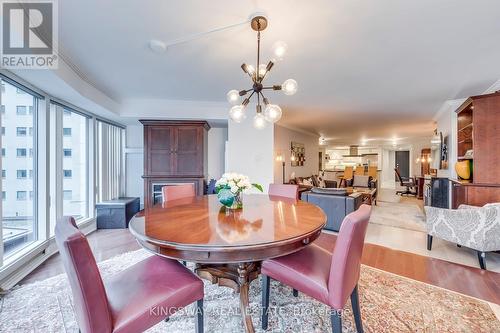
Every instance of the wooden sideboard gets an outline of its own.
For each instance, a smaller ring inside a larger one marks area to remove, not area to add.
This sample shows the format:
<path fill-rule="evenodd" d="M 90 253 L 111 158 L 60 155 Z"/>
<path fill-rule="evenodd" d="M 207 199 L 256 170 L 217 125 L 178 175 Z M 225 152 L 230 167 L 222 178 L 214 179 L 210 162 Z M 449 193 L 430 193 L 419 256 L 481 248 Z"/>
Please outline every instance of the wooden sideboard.
<path fill-rule="evenodd" d="M 475 184 L 468 181 L 451 179 L 452 189 L 452 208 L 457 209 L 459 205 L 464 204 L 475 206 L 482 206 L 487 203 L 496 203 L 500 202 L 500 184 Z"/>
<path fill-rule="evenodd" d="M 145 206 L 149 207 L 161 200 L 161 186 L 191 183 L 195 186 L 198 196 L 203 194 L 204 181 L 207 173 L 207 134 L 210 127 L 206 121 L 179 121 L 157 120 L 140 120 L 144 127 L 144 196 Z"/>
<path fill-rule="evenodd" d="M 500 202 L 500 92 L 470 97 L 457 109 L 457 160 L 470 160 L 473 167 L 472 180 L 452 180 L 452 208 L 456 208 L 461 204 L 465 204 L 477 206 L 482 206 L 487 203 Z M 473 156 L 465 156 L 468 150 L 473 150 Z"/>

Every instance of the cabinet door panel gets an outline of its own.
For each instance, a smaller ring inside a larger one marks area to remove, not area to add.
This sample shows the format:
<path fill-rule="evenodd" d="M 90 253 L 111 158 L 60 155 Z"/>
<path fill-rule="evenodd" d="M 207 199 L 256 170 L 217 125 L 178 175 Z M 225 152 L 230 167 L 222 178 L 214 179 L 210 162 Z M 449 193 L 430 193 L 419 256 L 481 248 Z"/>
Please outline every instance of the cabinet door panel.
<path fill-rule="evenodd" d="M 203 145 L 202 128 L 198 127 L 191 127 L 187 126 L 185 127 L 180 127 L 176 129 L 176 149 L 175 166 L 176 174 L 181 175 L 203 175 Z"/>
<path fill-rule="evenodd" d="M 169 126 L 155 126 L 149 128 L 149 144 L 151 150 L 174 150 L 174 128 Z"/>
<path fill-rule="evenodd" d="M 150 152 L 150 175 L 168 175 L 173 173 L 172 158 L 174 154 L 169 151 L 165 151 L 158 150 Z"/>
<path fill-rule="evenodd" d="M 174 173 L 174 167 L 173 163 L 175 143 L 175 128 L 170 126 L 151 126 L 147 128 L 148 134 L 148 153 L 147 151 L 148 159 L 148 175 L 169 175 Z"/>
<path fill-rule="evenodd" d="M 457 209 L 461 204 L 465 204 L 468 202 L 467 199 L 467 191 L 466 186 L 464 186 L 454 182 L 452 182 L 452 209 Z"/>
<path fill-rule="evenodd" d="M 177 141 L 176 150 L 179 152 L 195 152 L 201 149 L 200 145 L 201 143 L 199 137 L 200 127 L 181 127 L 177 129 Z"/>

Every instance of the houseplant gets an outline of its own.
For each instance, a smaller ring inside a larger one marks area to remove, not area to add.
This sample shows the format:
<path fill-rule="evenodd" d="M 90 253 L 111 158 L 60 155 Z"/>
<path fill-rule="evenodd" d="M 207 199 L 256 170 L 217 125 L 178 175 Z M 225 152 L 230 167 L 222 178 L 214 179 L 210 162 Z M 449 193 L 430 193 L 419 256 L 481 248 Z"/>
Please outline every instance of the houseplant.
<path fill-rule="evenodd" d="M 263 192 L 262 185 L 255 183 L 250 183 L 249 178 L 245 175 L 234 173 L 225 173 L 216 183 L 216 188 L 215 188 L 219 201 L 226 207 L 230 209 L 241 209 L 243 206 L 242 193 L 253 188 L 255 188 L 261 192 Z"/>

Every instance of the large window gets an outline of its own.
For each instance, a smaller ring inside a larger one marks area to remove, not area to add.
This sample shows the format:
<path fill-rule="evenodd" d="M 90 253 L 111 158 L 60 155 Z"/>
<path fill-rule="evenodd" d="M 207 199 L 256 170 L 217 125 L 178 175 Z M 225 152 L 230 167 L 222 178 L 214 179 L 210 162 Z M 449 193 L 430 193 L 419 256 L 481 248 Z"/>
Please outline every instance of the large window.
<path fill-rule="evenodd" d="M 63 159 L 62 163 L 63 183 L 63 214 L 73 216 L 76 220 L 88 217 L 88 118 L 78 113 L 70 112 L 67 116 L 62 116 L 62 149 Z M 70 173 L 66 172 L 70 169 Z"/>
<path fill-rule="evenodd" d="M 124 155 L 123 151 L 124 139 L 124 129 L 120 127 L 100 121 L 97 121 L 97 183 L 97 202 L 114 199 L 124 195 L 125 190 L 124 183 Z"/>
<path fill-rule="evenodd" d="M 1 102 L 5 110 L 1 115 L 2 133 L 16 133 L 16 137 L 11 137 L 7 140 L 5 135 L 2 139 L 2 189 L 3 196 L 2 205 L 2 226 L 4 258 L 8 257 L 37 239 L 36 197 L 29 194 L 36 192 L 36 177 L 28 177 L 28 170 L 36 170 L 36 160 L 34 154 L 27 154 L 36 150 L 36 137 L 27 135 L 27 128 L 36 128 L 36 112 L 29 113 L 28 110 L 37 110 L 38 98 L 7 82 L 2 81 Z M 13 177 L 4 177 L 8 174 Z"/>

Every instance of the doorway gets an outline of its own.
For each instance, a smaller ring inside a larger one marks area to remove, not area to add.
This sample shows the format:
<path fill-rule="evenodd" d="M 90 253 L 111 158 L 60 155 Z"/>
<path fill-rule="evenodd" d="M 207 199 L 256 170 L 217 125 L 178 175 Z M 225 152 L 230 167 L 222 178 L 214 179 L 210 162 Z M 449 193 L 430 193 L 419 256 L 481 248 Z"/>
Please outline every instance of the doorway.
<path fill-rule="evenodd" d="M 410 157 L 409 151 L 395 151 L 395 168 L 397 168 L 402 178 L 405 179 L 409 178 L 409 172 L 410 174 L 409 165 L 409 155 Z M 399 181 L 396 175 L 394 180 Z"/>

